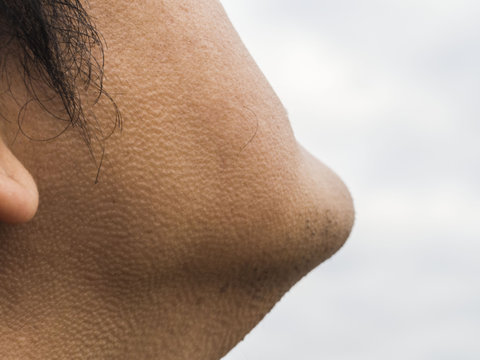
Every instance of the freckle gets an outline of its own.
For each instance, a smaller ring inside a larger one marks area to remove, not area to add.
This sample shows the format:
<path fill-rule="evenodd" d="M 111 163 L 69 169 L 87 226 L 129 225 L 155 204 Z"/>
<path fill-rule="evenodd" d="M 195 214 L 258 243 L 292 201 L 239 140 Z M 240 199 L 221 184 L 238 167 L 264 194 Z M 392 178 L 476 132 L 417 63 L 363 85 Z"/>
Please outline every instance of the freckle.
<path fill-rule="evenodd" d="M 230 285 L 227 281 L 219 290 L 219 292 L 223 294 L 224 293 L 226 292 Z"/>
<path fill-rule="evenodd" d="M 196 299 L 196 306 L 200 306 L 204 303 L 204 299 L 201 297 L 200 297 Z"/>

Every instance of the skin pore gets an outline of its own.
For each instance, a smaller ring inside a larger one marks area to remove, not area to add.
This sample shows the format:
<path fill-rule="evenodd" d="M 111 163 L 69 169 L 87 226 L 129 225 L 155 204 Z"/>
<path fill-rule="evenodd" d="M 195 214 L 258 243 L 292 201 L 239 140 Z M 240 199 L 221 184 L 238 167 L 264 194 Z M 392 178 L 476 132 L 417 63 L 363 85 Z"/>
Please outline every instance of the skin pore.
<path fill-rule="evenodd" d="M 93 141 L 89 149 L 77 128 L 66 128 L 64 121 L 55 118 L 38 104 L 28 102 L 24 82 L 14 61 L 7 64 L 10 96 L 0 95 L 2 144 L 0 180 L 0 212 L 0 359 L 114 359 L 219 360 L 255 326 L 291 286 L 342 246 L 354 224 L 351 196 L 336 175 L 297 144 L 290 127 L 286 111 L 241 42 L 217 0 L 90 0 L 86 8 L 106 42 L 104 86 L 122 113 L 124 127 L 106 140 L 103 158 L 102 143 Z M 114 126 L 115 109 L 105 96 L 98 103 L 85 101 L 87 118 L 108 134 Z M 32 217 L 36 208 L 39 193 L 38 211 L 30 222 L 13 225 L 6 222 L 24 222 Z M 31 137 L 46 139 L 56 137 L 51 141 L 31 141 Z M 45 89 L 45 99 L 55 98 Z M 19 133 L 18 113 L 23 114 Z M 49 109 L 62 103 L 50 102 Z"/>

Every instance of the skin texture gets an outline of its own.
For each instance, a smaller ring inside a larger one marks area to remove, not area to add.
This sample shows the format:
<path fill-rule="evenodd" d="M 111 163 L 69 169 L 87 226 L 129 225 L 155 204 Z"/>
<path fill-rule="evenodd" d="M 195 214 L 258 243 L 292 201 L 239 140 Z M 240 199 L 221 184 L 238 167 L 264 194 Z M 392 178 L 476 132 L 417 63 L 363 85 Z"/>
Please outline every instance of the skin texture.
<path fill-rule="evenodd" d="M 218 360 L 237 344 L 264 316 L 293 284 L 340 248 L 348 236 L 354 220 L 350 194 L 335 174 L 296 144 L 285 110 L 239 39 L 218 2 L 214 0 L 91 0 L 87 9 L 108 44 L 105 54 L 105 85 L 124 117 L 123 131 L 109 137 L 98 184 L 94 184 L 98 169 L 78 131 L 71 128 L 53 141 L 32 141 L 18 133 L 17 117 L 25 90 L 11 65 L 11 88 L 16 100 L 3 96 L 0 100 L 6 121 L 2 122 L 1 133 L 16 159 L 3 144 L 0 149 L 3 169 L 10 169 L 5 176 L 0 170 L 0 185 L 19 174 L 12 187 L 26 185 L 18 191 L 17 213 L 13 209 L 15 201 L 4 201 L 2 221 L 23 222 L 32 217 L 37 206 L 35 186 L 24 168 L 28 169 L 37 185 L 40 196 L 38 212 L 31 222 L 19 225 L 0 224 L 0 359 L 109 359 Z M 24 132 L 48 139 L 66 127 L 33 103 L 25 115 Z M 113 109 L 102 101 L 91 110 L 106 129 L 112 124 Z M 99 159 L 99 148 L 93 144 L 94 155 Z M 8 193 L 2 184 L 0 200 Z"/>

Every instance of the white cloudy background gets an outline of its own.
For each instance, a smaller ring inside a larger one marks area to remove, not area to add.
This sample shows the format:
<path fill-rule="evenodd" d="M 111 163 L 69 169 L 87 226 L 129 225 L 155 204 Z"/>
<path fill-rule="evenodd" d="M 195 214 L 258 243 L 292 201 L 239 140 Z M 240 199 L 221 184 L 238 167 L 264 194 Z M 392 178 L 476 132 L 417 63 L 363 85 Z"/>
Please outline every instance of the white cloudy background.
<path fill-rule="evenodd" d="M 296 136 L 308 149 L 338 172 L 350 188 L 356 202 L 357 222 L 350 240 L 340 252 L 301 281 L 245 340 L 227 356 L 224 360 L 381 360 L 458 360 L 480 359 L 480 87 L 480 1 L 466 0 L 222 0 L 223 4 L 239 33 L 287 108 Z"/>

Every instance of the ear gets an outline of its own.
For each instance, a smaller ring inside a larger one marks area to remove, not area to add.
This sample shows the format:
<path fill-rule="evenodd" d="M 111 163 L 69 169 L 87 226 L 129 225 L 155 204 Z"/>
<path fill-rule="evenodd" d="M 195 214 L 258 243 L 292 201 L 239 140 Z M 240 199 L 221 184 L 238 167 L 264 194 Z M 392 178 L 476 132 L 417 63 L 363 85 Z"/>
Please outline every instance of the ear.
<path fill-rule="evenodd" d="M 12 153 L 0 137 L 0 222 L 13 223 L 23 223 L 31 220 L 37 211 L 38 203 L 38 192 L 37 187 L 32 177 L 22 164 Z"/>

